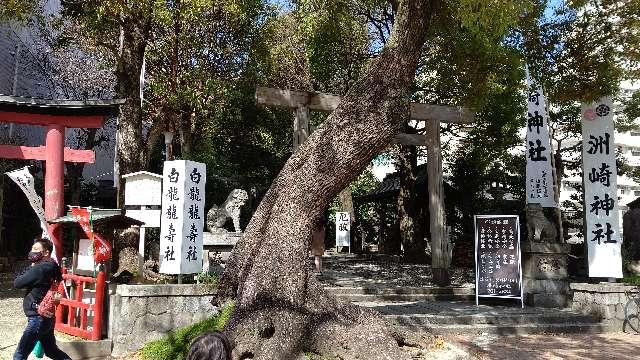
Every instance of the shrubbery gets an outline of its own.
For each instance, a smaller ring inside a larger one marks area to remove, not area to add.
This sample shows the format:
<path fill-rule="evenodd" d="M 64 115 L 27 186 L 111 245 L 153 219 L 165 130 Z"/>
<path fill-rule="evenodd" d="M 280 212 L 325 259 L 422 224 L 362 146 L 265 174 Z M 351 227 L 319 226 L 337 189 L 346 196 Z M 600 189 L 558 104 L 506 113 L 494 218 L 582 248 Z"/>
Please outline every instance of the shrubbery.
<path fill-rule="evenodd" d="M 233 313 L 234 307 L 234 303 L 227 303 L 216 316 L 177 330 L 171 333 L 162 339 L 147 343 L 142 349 L 142 355 L 145 360 L 184 360 L 192 340 L 199 335 L 209 331 L 221 331 L 226 324 Z"/>

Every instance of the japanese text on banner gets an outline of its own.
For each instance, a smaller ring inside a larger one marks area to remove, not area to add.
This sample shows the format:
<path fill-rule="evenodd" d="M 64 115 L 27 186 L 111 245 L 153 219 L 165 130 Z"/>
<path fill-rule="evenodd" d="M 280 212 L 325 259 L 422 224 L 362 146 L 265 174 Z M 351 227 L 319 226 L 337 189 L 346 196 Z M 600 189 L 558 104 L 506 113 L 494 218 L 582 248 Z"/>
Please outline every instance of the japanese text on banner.
<path fill-rule="evenodd" d="M 589 277 L 622 277 L 621 239 L 619 229 L 619 216 L 617 190 L 617 168 L 615 158 L 614 129 L 613 118 L 613 107 L 611 98 L 604 98 L 594 104 L 582 104 L 583 166 L 583 174 L 585 209 L 585 223 L 584 236 L 587 243 L 588 251 Z"/>
<path fill-rule="evenodd" d="M 548 128 L 548 116 L 546 108 L 546 101 L 541 87 L 534 83 L 527 73 L 527 84 L 528 90 L 527 103 L 526 148 L 527 165 L 526 166 L 526 191 L 527 203 L 540 204 L 544 207 L 554 207 L 556 206 L 552 168 L 551 163 L 550 140 Z"/>
<path fill-rule="evenodd" d="M 203 247 L 202 240 L 204 224 L 204 195 L 206 179 L 206 168 L 204 164 L 190 161 L 179 160 L 165 162 L 163 174 L 162 214 L 161 221 L 160 248 L 161 272 L 171 274 L 190 274 L 202 271 L 202 261 Z"/>

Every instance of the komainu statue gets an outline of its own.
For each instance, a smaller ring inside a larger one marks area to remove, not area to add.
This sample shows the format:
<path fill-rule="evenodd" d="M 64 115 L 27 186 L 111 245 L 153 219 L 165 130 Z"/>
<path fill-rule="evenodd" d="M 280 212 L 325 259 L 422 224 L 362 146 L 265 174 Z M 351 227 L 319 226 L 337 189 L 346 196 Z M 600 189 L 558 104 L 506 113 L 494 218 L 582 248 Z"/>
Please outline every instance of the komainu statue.
<path fill-rule="evenodd" d="M 224 203 L 220 207 L 214 206 L 207 212 L 207 227 L 211 233 L 225 231 L 223 227 L 228 218 L 231 218 L 233 222 L 235 232 L 241 232 L 240 225 L 240 208 L 245 204 L 248 199 L 248 195 L 247 192 L 241 189 L 233 189 Z"/>
<path fill-rule="evenodd" d="M 557 230 L 554 223 L 550 222 L 544 215 L 542 206 L 539 204 L 527 204 L 526 210 L 527 224 L 528 241 L 540 243 L 554 243 L 558 242 L 558 237 Z"/>

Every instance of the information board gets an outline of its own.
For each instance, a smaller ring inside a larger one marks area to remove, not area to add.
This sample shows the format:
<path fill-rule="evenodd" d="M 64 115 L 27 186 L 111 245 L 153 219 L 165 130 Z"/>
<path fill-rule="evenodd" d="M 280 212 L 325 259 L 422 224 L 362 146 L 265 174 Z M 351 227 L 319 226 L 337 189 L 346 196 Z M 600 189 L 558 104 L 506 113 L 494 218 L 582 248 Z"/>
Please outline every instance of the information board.
<path fill-rule="evenodd" d="M 476 306 L 480 297 L 488 297 L 520 299 L 523 307 L 522 273 L 521 268 L 519 219 L 517 215 L 476 215 L 474 219 L 475 227 L 475 252 L 476 274 Z"/>

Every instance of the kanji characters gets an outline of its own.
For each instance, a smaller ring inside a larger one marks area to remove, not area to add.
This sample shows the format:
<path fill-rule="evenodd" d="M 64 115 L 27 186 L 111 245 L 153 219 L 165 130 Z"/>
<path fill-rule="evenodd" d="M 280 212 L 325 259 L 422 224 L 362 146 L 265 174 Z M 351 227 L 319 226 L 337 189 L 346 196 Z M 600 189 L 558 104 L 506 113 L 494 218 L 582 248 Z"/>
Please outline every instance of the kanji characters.
<path fill-rule="evenodd" d="M 167 198 L 171 201 L 175 201 L 179 200 L 178 191 L 177 187 L 173 186 L 170 186 L 167 191 Z"/>
<path fill-rule="evenodd" d="M 542 141 L 538 139 L 535 142 L 529 141 L 530 150 L 529 148 L 529 158 L 533 161 L 547 161 L 547 157 L 542 155 L 542 153 L 548 149 L 544 146 L 542 146 Z"/>
<path fill-rule="evenodd" d="M 602 163 L 600 169 L 592 168 L 590 173 L 588 175 L 589 180 L 592 183 L 599 182 L 603 184 L 604 186 L 609 187 L 610 185 L 610 180 L 612 173 L 610 170 L 610 166 L 606 163 Z"/>
<path fill-rule="evenodd" d="M 168 175 L 170 183 L 177 183 L 179 179 L 179 174 L 175 168 L 172 168 L 170 174 Z"/>
<path fill-rule="evenodd" d="M 609 196 L 606 192 L 603 199 L 599 198 L 601 197 L 595 194 L 593 198 L 595 200 L 590 204 L 591 206 L 590 212 L 599 215 L 599 210 L 603 210 L 608 217 L 610 212 L 613 209 L 615 204 L 615 200 Z"/>
<path fill-rule="evenodd" d="M 191 181 L 197 184 L 198 185 L 202 178 L 202 174 L 199 172 L 197 168 L 193 168 L 192 173 L 191 171 L 190 177 Z"/>
<path fill-rule="evenodd" d="M 528 119 L 527 123 L 529 131 L 533 131 L 534 126 L 537 133 L 538 134 L 540 134 L 540 128 L 544 126 L 544 120 L 543 116 L 538 113 L 538 111 L 534 111 L 534 112 L 533 116 L 529 111 L 528 115 Z"/>
<path fill-rule="evenodd" d="M 594 154 L 598 153 L 603 154 L 603 153 L 608 155 L 610 151 L 609 145 L 610 141 L 610 134 L 605 132 L 604 136 L 597 136 L 590 135 L 588 143 L 591 147 L 586 152 L 590 154 Z"/>
<path fill-rule="evenodd" d="M 603 228 L 602 224 L 600 223 L 596 223 L 595 226 L 596 229 L 592 231 L 592 235 L 593 233 L 595 235 L 591 241 L 596 242 L 597 240 L 598 245 L 600 245 L 602 240 L 606 237 L 606 239 L 603 243 L 616 243 L 618 242 L 614 239 L 612 240 L 611 236 L 615 233 L 613 232 L 611 224 L 607 222 L 606 225 L 606 232 Z M 604 235 L 603 233 L 604 230 Z"/>

